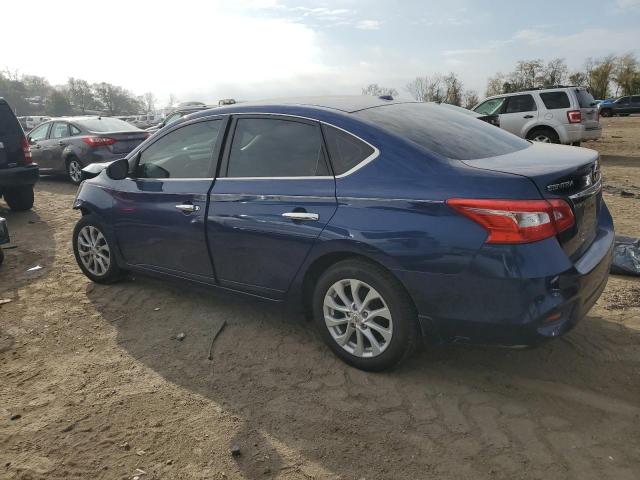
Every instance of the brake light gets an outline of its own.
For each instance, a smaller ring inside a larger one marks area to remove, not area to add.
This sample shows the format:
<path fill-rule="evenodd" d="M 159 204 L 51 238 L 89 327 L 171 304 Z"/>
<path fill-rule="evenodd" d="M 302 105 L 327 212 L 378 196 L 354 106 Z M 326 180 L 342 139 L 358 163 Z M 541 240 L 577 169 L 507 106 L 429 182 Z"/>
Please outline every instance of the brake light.
<path fill-rule="evenodd" d="M 582 119 L 581 118 L 581 111 L 579 110 L 574 110 L 572 111 L 567 111 L 567 116 L 569 123 L 580 123 Z"/>
<path fill-rule="evenodd" d="M 453 209 L 484 227 L 488 233 L 487 243 L 498 244 L 517 244 L 533 242 L 552 237 L 568 229 L 574 225 L 575 219 L 573 212 L 567 202 L 561 199 L 539 200 L 464 199 L 448 199 L 447 204 Z"/>
<path fill-rule="evenodd" d="M 83 142 L 92 147 L 96 147 L 113 145 L 117 141 L 113 138 L 103 137 L 90 136 L 82 138 Z"/>
<path fill-rule="evenodd" d="M 21 141 L 22 147 L 22 153 L 24 153 L 24 163 L 25 165 L 29 165 L 34 162 L 33 161 L 33 156 L 31 153 L 31 147 L 29 146 L 29 142 L 26 137 L 23 136 Z"/>

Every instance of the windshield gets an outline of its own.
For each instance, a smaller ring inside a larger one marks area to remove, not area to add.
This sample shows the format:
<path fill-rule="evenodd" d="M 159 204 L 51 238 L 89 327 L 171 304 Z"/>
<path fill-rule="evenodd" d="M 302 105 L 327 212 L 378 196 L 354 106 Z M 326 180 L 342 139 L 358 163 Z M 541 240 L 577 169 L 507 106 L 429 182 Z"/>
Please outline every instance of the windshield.
<path fill-rule="evenodd" d="M 432 152 L 451 159 L 460 160 L 476 159 L 507 154 L 530 147 L 530 143 L 501 129 L 473 117 L 436 104 L 422 103 L 405 103 L 388 105 L 356 111 L 356 116 L 413 142 Z"/>
<path fill-rule="evenodd" d="M 75 123 L 79 124 L 91 132 L 109 132 L 132 131 L 141 130 L 129 123 L 119 119 L 110 117 L 98 117 L 96 118 L 88 118 L 79 120 Z"/>

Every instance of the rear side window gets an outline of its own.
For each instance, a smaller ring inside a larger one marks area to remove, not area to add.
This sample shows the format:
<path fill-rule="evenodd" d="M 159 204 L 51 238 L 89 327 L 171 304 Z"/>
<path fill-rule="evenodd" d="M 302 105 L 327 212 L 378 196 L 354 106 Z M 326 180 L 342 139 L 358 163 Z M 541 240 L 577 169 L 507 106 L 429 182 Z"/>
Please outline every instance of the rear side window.
<path fill-rule="evenodd" d="M 55 122 L 51 130 L 50 138 L 53 139 L 60 138 L 64 138 L 69 136 L 68 124 L 61 122 Z"/>
<path fill-rule="evenodd" d="M 591 94 L 587 90 L 583 89 L 576 89 L 576 94 L 580 108 L 587 108 L 595 106 L 595 100 Z"/>
<path fill-rule="evenodd" d="M 142 152 L 136 170 L 136 177 L 141 178 L 212 178 L 213 153 L 220 130 L 221 120 L 212 120 L 188 125 L 171 132 L 155 142 Z"/>
<path fill-rule="evenodd" d="M 540 96 L 547 109 L 551 110 L 555 109 L 559 109 L 570 108 L 570 102 L 566 92 L 562 91 L 555 92 L 550 92 L 540 93 Z"/>
<path fill-rule="evenodd" d="M 334 127 L 323 125 L 322 127 L 329 152 L 329 155 L 333 169 L 335 175 L 341 175 L 355 167 L 372 155 L 375 151 L 372 147 L 350 134 Z"/>
<path fill-rule="evenodd" d="M 447 109 L 439 108 L 437 104 L 423 103 L 403 103 L 383 106 L 361 110 L 354 115 L 392 133 L 411 141 L 433 153 L 455 160 L 468 160 L 508 154 L 529 147 L 529 142 L 476 118 Z"/>
<path fill-rule="evenodd" d="M 505 108 L 504 113 L 509 113 L 532 112 L 537 109 L 535 101 L 531 95 L 515 95 L 512 97 L 507 97 L 507 108 Z"/>
<path fill-rule="evenodd" d="M 73 125 L 70 125 L 70 132 L 72 136 L 75 136 L 81 134 L 81 132 L 78 128 Z"/>
<path fill-rule="evenodd" d="M 241 118 L 237 122 L 228 162 L 227 177 L 293 177 L 324 176 L 329 174 L 319 125 L 279 119 Z"/>

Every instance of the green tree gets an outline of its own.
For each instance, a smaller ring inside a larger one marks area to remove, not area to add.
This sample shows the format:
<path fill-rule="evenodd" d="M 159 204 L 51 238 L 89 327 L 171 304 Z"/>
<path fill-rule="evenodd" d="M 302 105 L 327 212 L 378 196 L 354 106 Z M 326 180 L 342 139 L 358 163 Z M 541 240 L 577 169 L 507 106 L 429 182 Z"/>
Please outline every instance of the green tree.
<path fill-rule="evenodd" d="M 52 90 L 45 102 L 45 111 L 48 115 L 57 116 L 68 115 L 73 113 L 72 109 L 71 104 L 66 96 L 61 92 L 57 90 Z"/>
<path fill-rule="evenodd" d="M 617 85 L 619 95 L 632 95 L 640 92 L 640 73 L 638 61 L 633 53 L 628 53 L 621 56 L 617 59 L 613 75 L 613 80 Z"/>
<path fill-rule="evenodd" d="M 610 86 L 616 66 L 616 58 L 613 54 L 600 59 L 594 59 L 590 58 L 586 60 L 585 67 L 587 82 L 587 86 L 591 94 L 597 99 L 603 99 L 610 96 Z"/>

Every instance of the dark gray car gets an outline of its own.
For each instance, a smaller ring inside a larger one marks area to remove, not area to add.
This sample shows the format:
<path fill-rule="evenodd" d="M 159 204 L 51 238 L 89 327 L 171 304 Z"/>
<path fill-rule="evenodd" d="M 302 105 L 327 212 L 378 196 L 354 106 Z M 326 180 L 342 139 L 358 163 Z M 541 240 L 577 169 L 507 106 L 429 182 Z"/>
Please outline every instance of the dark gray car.
<path fill-rule="evenodd" d="M 79 184 L 81 180 L 81 169 L 91 163 L 108 161 L 122 158 L 148 137 L 149 133 L 121 120 L 111 117 L 64 117 L 50 120 L 34 128 L 28 135 L 28 139 L 33 155 L 33 159 L 40 167 L 41 173 L 55 173 L 66 174 L 72 182 Z"/>

